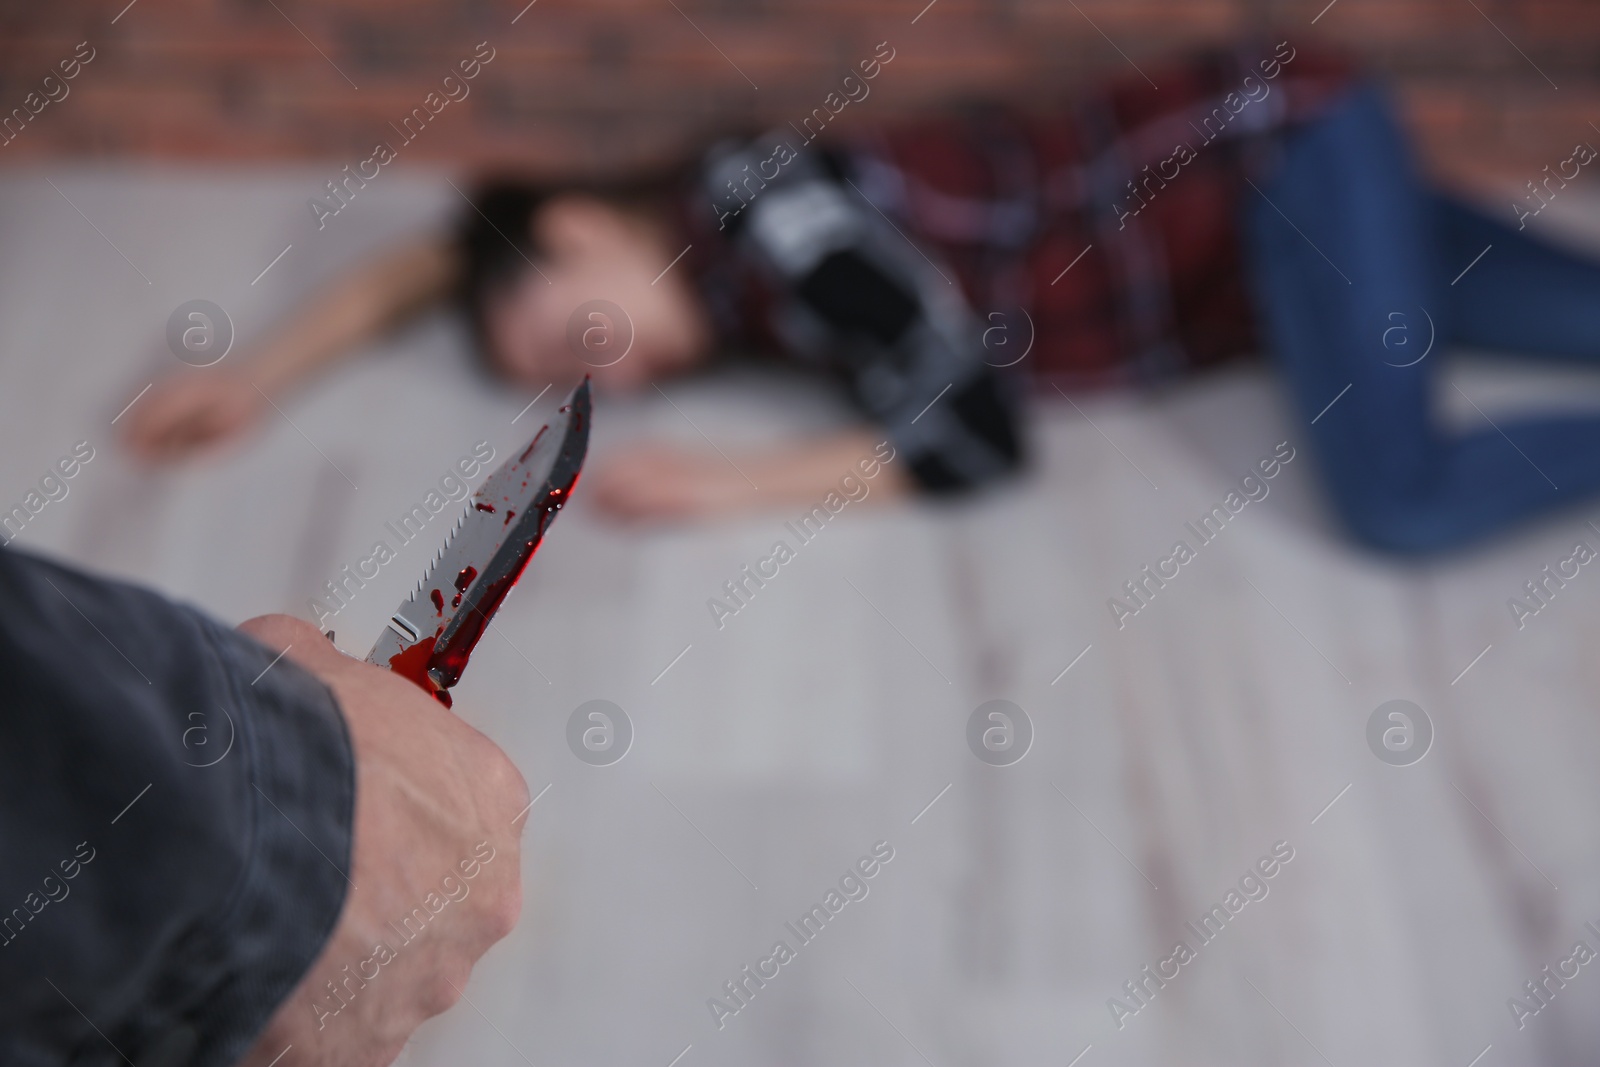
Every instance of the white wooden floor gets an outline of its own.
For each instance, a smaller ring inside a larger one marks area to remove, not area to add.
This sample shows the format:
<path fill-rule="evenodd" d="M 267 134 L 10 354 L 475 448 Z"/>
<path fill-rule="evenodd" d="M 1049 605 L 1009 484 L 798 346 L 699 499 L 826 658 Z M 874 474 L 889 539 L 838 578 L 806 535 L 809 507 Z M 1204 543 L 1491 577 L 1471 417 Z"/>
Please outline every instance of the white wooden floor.
<path fill-rule="evenodd" d="M 1041 465 L 1028 483 L 959 507 L 850 508 L 719 632 L 704 602 L 785 533 L 782 512 L 710 528 L 625 532 L 575 501 L 458 688 L 457 710 L 506 746 L 540 797 L 528 818 L 525 921 L 477 970 L 464 1003 L 417 1036 L 407 1064 L 563 1067 L 1158 1065 L 1578 1065 L 1600 1055 L 1600 967 L 1586 967 L 1519 1031 L 1506 1002 L 1600 923 L 1600 573 L 1586 569 L 1519 633 L 1506 601 L 1580 538 L 1600 547 L 1590 508 L 1464 558 L 1408 569 L 1353 553 L 1329 529 L 1308 454 L 1302 455 L 1121 632 L 1105 603 L 1281 440 L 1295 442 L 1270 377 L 1240 372 L 1151 399 L 1111 396 L 1037 411 Z M 97 456 L 17 543 L 155 586 L 234 621 L 263 611 L 296 611 L 482 437 L 504 454 L 553 408 L 553 391 L 513 426 L 530 399 L 470 375 L 460 328 L 443 318 L 423 324 L 309 395 L 282 398 L 283 419 L 230 455 L 179 471 L 139 471 L 118 449 L 112 418 L 147 381 L 177 365 L 163 344 L 165 318 L 181 301 L 205 297 L 227 308 L 243 337 L 388 236 L 428 224 L 460 203 L 435 174 L 390 174 L 317 233 L 304 202 L 328 177 L 319 172 L 9 171 L 0 183 L 0 502 L 8 507 L 79 439 Z M 699 441 L 696 425 L 727 450 L 840 417 L 823 397 L 767 379 L 722 379 L 671 388 L 681 414 L 659 397 L 599 404 L 593 463 L 633 434 Z M 880 840 L 895 858 L 719 1032 L 706 1003 L 776 941 Z M 1119 1030 L 1106 1003 L 1177 942 L 1278 841 L 1295 851 L 1269 887 Z M 360 656 L 434 550 L 413 542 L 336 620 L 339 645 Z M 1369 714 L 1395 697 L 1424 707 L 1438 735 L 1426 759 L 1402 769 L 1379 762 L 1364 739 Z M 968 714 L 995 697 L 1018 702 L 1037 731 L 1030 753 L 1013 767 L 984 765 L 966 747 Z M 596 697 L 621 705 L 636 731 L 630 752 L 611 767 L 580 763 L 564 740 L 571 711 Z M 1486 407 L 1555 391 L 1576 403 L 1600 402 L 1600 378 L 1575 374 L 1529 381 L 1469 368 L 1457 380 Z"/>

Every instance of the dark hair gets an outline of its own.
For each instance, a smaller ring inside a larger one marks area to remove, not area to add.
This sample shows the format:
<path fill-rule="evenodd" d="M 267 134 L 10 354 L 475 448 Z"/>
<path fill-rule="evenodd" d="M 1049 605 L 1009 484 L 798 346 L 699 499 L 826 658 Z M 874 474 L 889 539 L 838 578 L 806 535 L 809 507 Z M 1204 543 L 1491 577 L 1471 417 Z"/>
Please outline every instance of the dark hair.
<path fill-rule="evenodd" d="M 461 215 L 456 237 L 461 266 L 457 298 L 467 318 L 477 348 L 488 366 L 488 353 L 485 311 L 488 294 L 508 285 L 543 254 L 535 245 L 531 222 L 535 213 L 556 191 L 553 187 L 507 178 L 496 178 L 481 183 L 470 198 L 470 207 Z"/>
<path fill-rule="evenodd" d="M 653 212 L 671 208 L 671 202 L 684 186 L 686 166 L 676 164 L 620 178 L 544 181 L 508 176 L 491 177 L 478 183 L 458 226 L 456 238 L 461 264 L 458 300 L 467 318 L 480 355 L 489 367 L 485 312 L 489 296 L 514 282 L 526 271 L 534 268 L 548 253 L 537 245 L 532 224 L 538 210 L 555 197 L 572 194 L 589 195 L 624 211 Z"/>

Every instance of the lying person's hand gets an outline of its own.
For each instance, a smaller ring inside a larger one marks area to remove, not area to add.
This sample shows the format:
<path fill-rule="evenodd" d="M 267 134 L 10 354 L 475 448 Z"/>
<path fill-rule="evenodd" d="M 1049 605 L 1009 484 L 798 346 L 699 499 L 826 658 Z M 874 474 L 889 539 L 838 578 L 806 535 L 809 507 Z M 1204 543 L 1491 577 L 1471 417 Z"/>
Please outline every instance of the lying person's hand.
<path fill-rule="evenodd" d="M 633 445 L 614 456 L 589 478 L 585 488 L 596 506 L 615 518 L 634 521 L 687 519 L 728 514 L 758 509 L 763 502 L 756 488 L 731 461 L 710 450 L 698 451 L 660 443 Z"/>
<path fill-rule="evenodd" d="M 180 458 L 244 433 L 260 420 L 267 406 L 265 399 L 247 379 L 231 370 L 214 367 L 177 374 L 159 381 L 128 411 L 124 439 L 134 452 L 147 460 L 162 461 Z"/>
<path fill-rule="evenodd" d="M 462 994 L 475 960 L 513 928 L 521 908 L 519 827 L 512 824 L 529 802 L 525 781 L 507 757 L 492 742 L 402 678 L 342 654 L 311 625 L 286 616 L 266 616 L 248 621 L 239 628 L 272 648 L 291 646 L 288 655 L 332 689 L 349 727 L 355 755 L 357 780 L 351 883 L 338 924 L 311 971 L 278 1010 L 244 1064 L 264 1067 L 292 1044 L 295 1067 L 367 1067 L 390 1064 L 421 1022 L 450 1008 Z M 411 915 L 430 894 L 447 901 L 411 942 L 401 942 L 393 924 Z M 347 981 L 365 960 L 378 972 L 357 987 Z M 378 944 L 396 946 L 389 959 L 373 958 Z M 330 980 L 345 994 L 343 1006 L 327 992 Z"/>
<path fill-rule="evenodd" d="M 755 455 L 690 449 L 658 442 L 634 444 L 612 456 L 585 482 L 585 492 L 598 508 L 615 518 L 627 521 L 681 521 L 816 505 L 832 493 L 849 500 L 882 500 L 905 495 L 912 483 L 902 464 L 879 460 L 894 453 L 875 432 L 847 431 Z"/>

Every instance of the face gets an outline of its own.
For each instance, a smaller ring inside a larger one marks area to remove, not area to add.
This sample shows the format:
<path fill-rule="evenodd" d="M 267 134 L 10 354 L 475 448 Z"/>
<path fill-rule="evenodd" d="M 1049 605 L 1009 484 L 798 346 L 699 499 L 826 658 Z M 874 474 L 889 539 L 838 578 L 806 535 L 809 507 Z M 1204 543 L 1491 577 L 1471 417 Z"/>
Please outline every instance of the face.
<path fill-rule="evenodd" d="M 600 388 L 636 389 L 689 367 L 704 355 L 705 333 L 699 303 L 683 276 L 661 275 L 675 253 L 665 251 L 657 230 L 601 201 L 581 196 L 562 196 L 544 205 L 533 220 L 535 244 L 547 253 L 509 286 L 489 298 L 485 308 L 486 334 L 494 364 L 514 380 L 537 386 L 574 383 L 589 373 Z"/>

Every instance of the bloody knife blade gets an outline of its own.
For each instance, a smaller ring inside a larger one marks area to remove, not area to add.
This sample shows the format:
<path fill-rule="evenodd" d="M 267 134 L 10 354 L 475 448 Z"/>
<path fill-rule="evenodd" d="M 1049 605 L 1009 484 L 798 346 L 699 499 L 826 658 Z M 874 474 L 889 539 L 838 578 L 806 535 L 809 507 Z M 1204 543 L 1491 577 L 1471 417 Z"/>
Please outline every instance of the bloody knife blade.
<path fill-rule="evenodd" d="M 472 652 L 507 593 L 517 581 L 576 484 L 586 454 L 591 416 L 591 392 L 588 377 L 568 397 L 553 421 L 541 428 L 527 447 L 501 465 L 472 496 L 464 514 L 413 594 L 399 606 L 365 660 L 406 677 L 450 707 L 449 689 L 457 683 Z"/>

